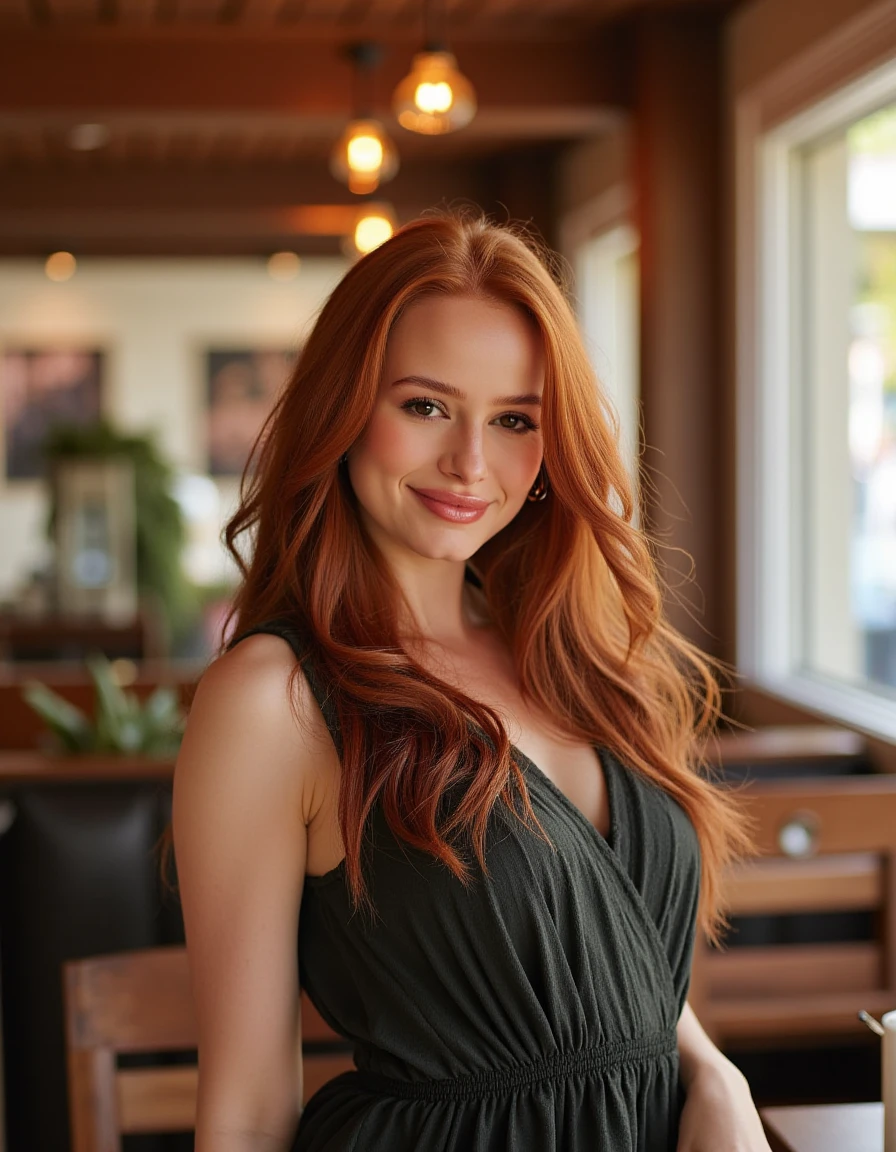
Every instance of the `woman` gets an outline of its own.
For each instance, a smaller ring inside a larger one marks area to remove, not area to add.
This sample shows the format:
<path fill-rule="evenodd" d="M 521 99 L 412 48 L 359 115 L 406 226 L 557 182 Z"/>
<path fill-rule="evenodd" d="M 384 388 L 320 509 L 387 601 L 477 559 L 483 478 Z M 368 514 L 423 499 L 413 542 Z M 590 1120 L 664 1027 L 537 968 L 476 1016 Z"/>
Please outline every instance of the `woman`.
<path fill-rule="evenodd" d="M 664 623 L 649 542 L 632 524 L 633 504 L 614 425 L 596 385 L 570 309 L 545 265 L 521 237 L 483 221 L 446 216 L 414 222 L 352 268 L 327 301 L 255 453 L 253 477 L 226 535 L 244 577 L 234 604 L 234 641 L 206 672 L 197 690 L 175 776 L 174 836 L 200 1033 L 197 1150 L 257 1150 L 609 1152 L 767 1152 L 746 1081 L 709 1041 L 685 1000 L 695 927 L 718 933 L 718 870 L 748 843 L 729 800 L 698 771 L 700 741 L 718 715 L 718 690 L 701 655 Z M 357 1070 L 326 1084 L 300 1112 L 299 984 L 331 1024 L 354 1041 Z M 251 529 L 252 559 L 243 559 L 236 542 Z"/>

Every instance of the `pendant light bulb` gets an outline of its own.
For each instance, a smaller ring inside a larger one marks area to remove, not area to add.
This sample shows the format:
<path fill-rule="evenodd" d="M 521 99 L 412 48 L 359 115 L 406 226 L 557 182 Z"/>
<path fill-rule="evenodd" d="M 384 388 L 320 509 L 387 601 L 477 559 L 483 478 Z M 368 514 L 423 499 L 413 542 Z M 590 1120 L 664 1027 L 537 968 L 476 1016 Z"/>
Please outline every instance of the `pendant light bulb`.
<path fill-rule="evenodd" d="M 397 150 L 378 121 L 371 119 L 357 119 L 350 122 L 331 153 L 330 167 L 333 175 L 348 186 L 353 193 L 364 194 L 374 191 L 380 184 L 390 179 L 396 174 L 399 165 Z"/>
<path fill-rule="evenodd" d="M 394 226 L 389 215 L 382 211 L 374 211 L 360 217 L 355 226 L 353 241 L 359 253 L 365 254 L 378 247 L 392 236 L 394 231 Z"/>
<path fill-rule="evenodd" d="M 427 135 L 445 134 L 466 126 L 474 117 L 477 107 L 475 92 L 471 83 L 458 69 L 453 53 L 440 49 L 420 52 L 414 56 L 411 71 L 396 88 L 393 97 L 393 109 L 400 125 L 408 130 Z"/>

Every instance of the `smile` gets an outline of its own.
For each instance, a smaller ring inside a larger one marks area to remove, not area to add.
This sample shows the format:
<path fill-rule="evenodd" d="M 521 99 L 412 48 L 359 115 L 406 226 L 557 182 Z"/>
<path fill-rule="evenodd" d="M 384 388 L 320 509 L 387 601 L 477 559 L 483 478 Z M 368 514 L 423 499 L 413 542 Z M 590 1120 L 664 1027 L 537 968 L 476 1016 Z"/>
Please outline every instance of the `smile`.
<path fill-rule="evenodd" d="M 411 489 L 423 505 L 432 513 L 447 521 L 458 523 L 469 523 L 479 520 L 487 511 L 488 503 L 479 508 L 465 508 L 444 502 L 425 495 L 415 489 Z"/>

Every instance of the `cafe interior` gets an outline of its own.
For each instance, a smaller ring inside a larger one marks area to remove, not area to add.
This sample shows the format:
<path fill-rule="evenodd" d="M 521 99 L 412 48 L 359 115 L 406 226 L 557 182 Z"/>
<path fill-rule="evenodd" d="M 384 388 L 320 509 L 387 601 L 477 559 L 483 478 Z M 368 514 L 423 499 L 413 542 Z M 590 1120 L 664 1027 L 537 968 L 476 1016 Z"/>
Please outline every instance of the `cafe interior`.
<path fill-rule="evenodd" d="M 177 750 L 196 682 L 220 650 L 239 571 L 221 541 L 251 449 L 326 297 L 352 263 L 420 214 L 462 206 L 523 225 L 554 252 L 598 378 L 616 412 L 641 522 L 655 537 L 671 623 L 730 670 L 723 723 L 708 748 L 720 787 L 735 787 L 756 822 L 758 855 L 726 870 L 730 925 L 723 949 L 695 944 L 690 1000 L 709 1035 L 746 1074 L 774 1149 L 883 1148 L 882 1037 L 868 1025 L 896 1008 L 896 1 L 875 0 L 0 0 L 0 1029 L 0 1152 L 190 1149 L 196 1087 L 196 1041 L 178 897 L 159 867 Z M 351 1046 L 302 999 L 304 1095 L 352 1065 Z"/>

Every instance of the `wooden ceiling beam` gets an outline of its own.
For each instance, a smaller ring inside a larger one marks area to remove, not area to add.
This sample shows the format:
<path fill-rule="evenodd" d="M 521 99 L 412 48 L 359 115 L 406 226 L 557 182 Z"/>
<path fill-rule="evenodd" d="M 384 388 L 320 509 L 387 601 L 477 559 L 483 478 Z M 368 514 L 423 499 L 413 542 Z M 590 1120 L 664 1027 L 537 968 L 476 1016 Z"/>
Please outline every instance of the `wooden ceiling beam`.
<path fill-rule="evenodd" d="M 44 254 L 63 247 L 81 255 L 258 255 L 287 247 L 304 255 L 339 250 L 339 239 L 353 228 L 357 216 L 370 201 L 388 203 L 401 223 L 429 208 L 461 201 L 491 204 L 493 172 L 472 161 L 430 163 L 406 161 L 397 177 L 368 198 L 355 197 L 329 174 L 324 160 L 298 162 L 243 165 L 207 163 L 201 165 L 104 162 L 100 164 L 18 162 L 4 166 L 0 183 L 0 257 Z"/>
<path fill-rule="evenodd" d="M 90 163 L 19 162 L 4 164 L 0 184 L 0 207 L 4 212 L 20 210 L 46 214 L 97 207 L 110 210 L 150 210 L 159 213 L 182 210 L 235 211 L 289 208 L 299 204 L 331 204 L 358 208 L 363 202 L 330 174 L 325 160 L 303 158 L 299 161 L 238 164 L 206 162 L 192 165 L 186 161 L 155 163 L 101 161 L 98 156 Z M 376 197 L 399 205 L 430 205 L 463 197 L 474 197 L 481 192 L 481 166 L 472 160 L 439 161 L 412 159 L 404 161 L 397 177 L 378 188 Z"/>
<path fill-rule="evenodd" d="M 312 118 L 347 117 L 351 112 L 351 69 L 342 52 L 344 40 L 303 37 L 298 31 L 185 25 L 159 29 L 89 28 L 4 29 L 0 51 L 0 106 L 6 115 L 67 110 L 79 116 L 134 112 L 285 113 Z M 463 69 L 475 85 L 483 114 L 494 112 L 498 120 L 535 114 L 544 120 L 548 113 L 587 120 L 587 116 L 625 108 L 630 103 L 624 53 L 619 52 L 614 32 L 606 30 L 589 38 L 522 40 L 454 39 L 452 46 Z M 408 70 L 414 42 L 392 45 L 376 74 L 377 108 L 386 111 L 392 89 Z"/>

